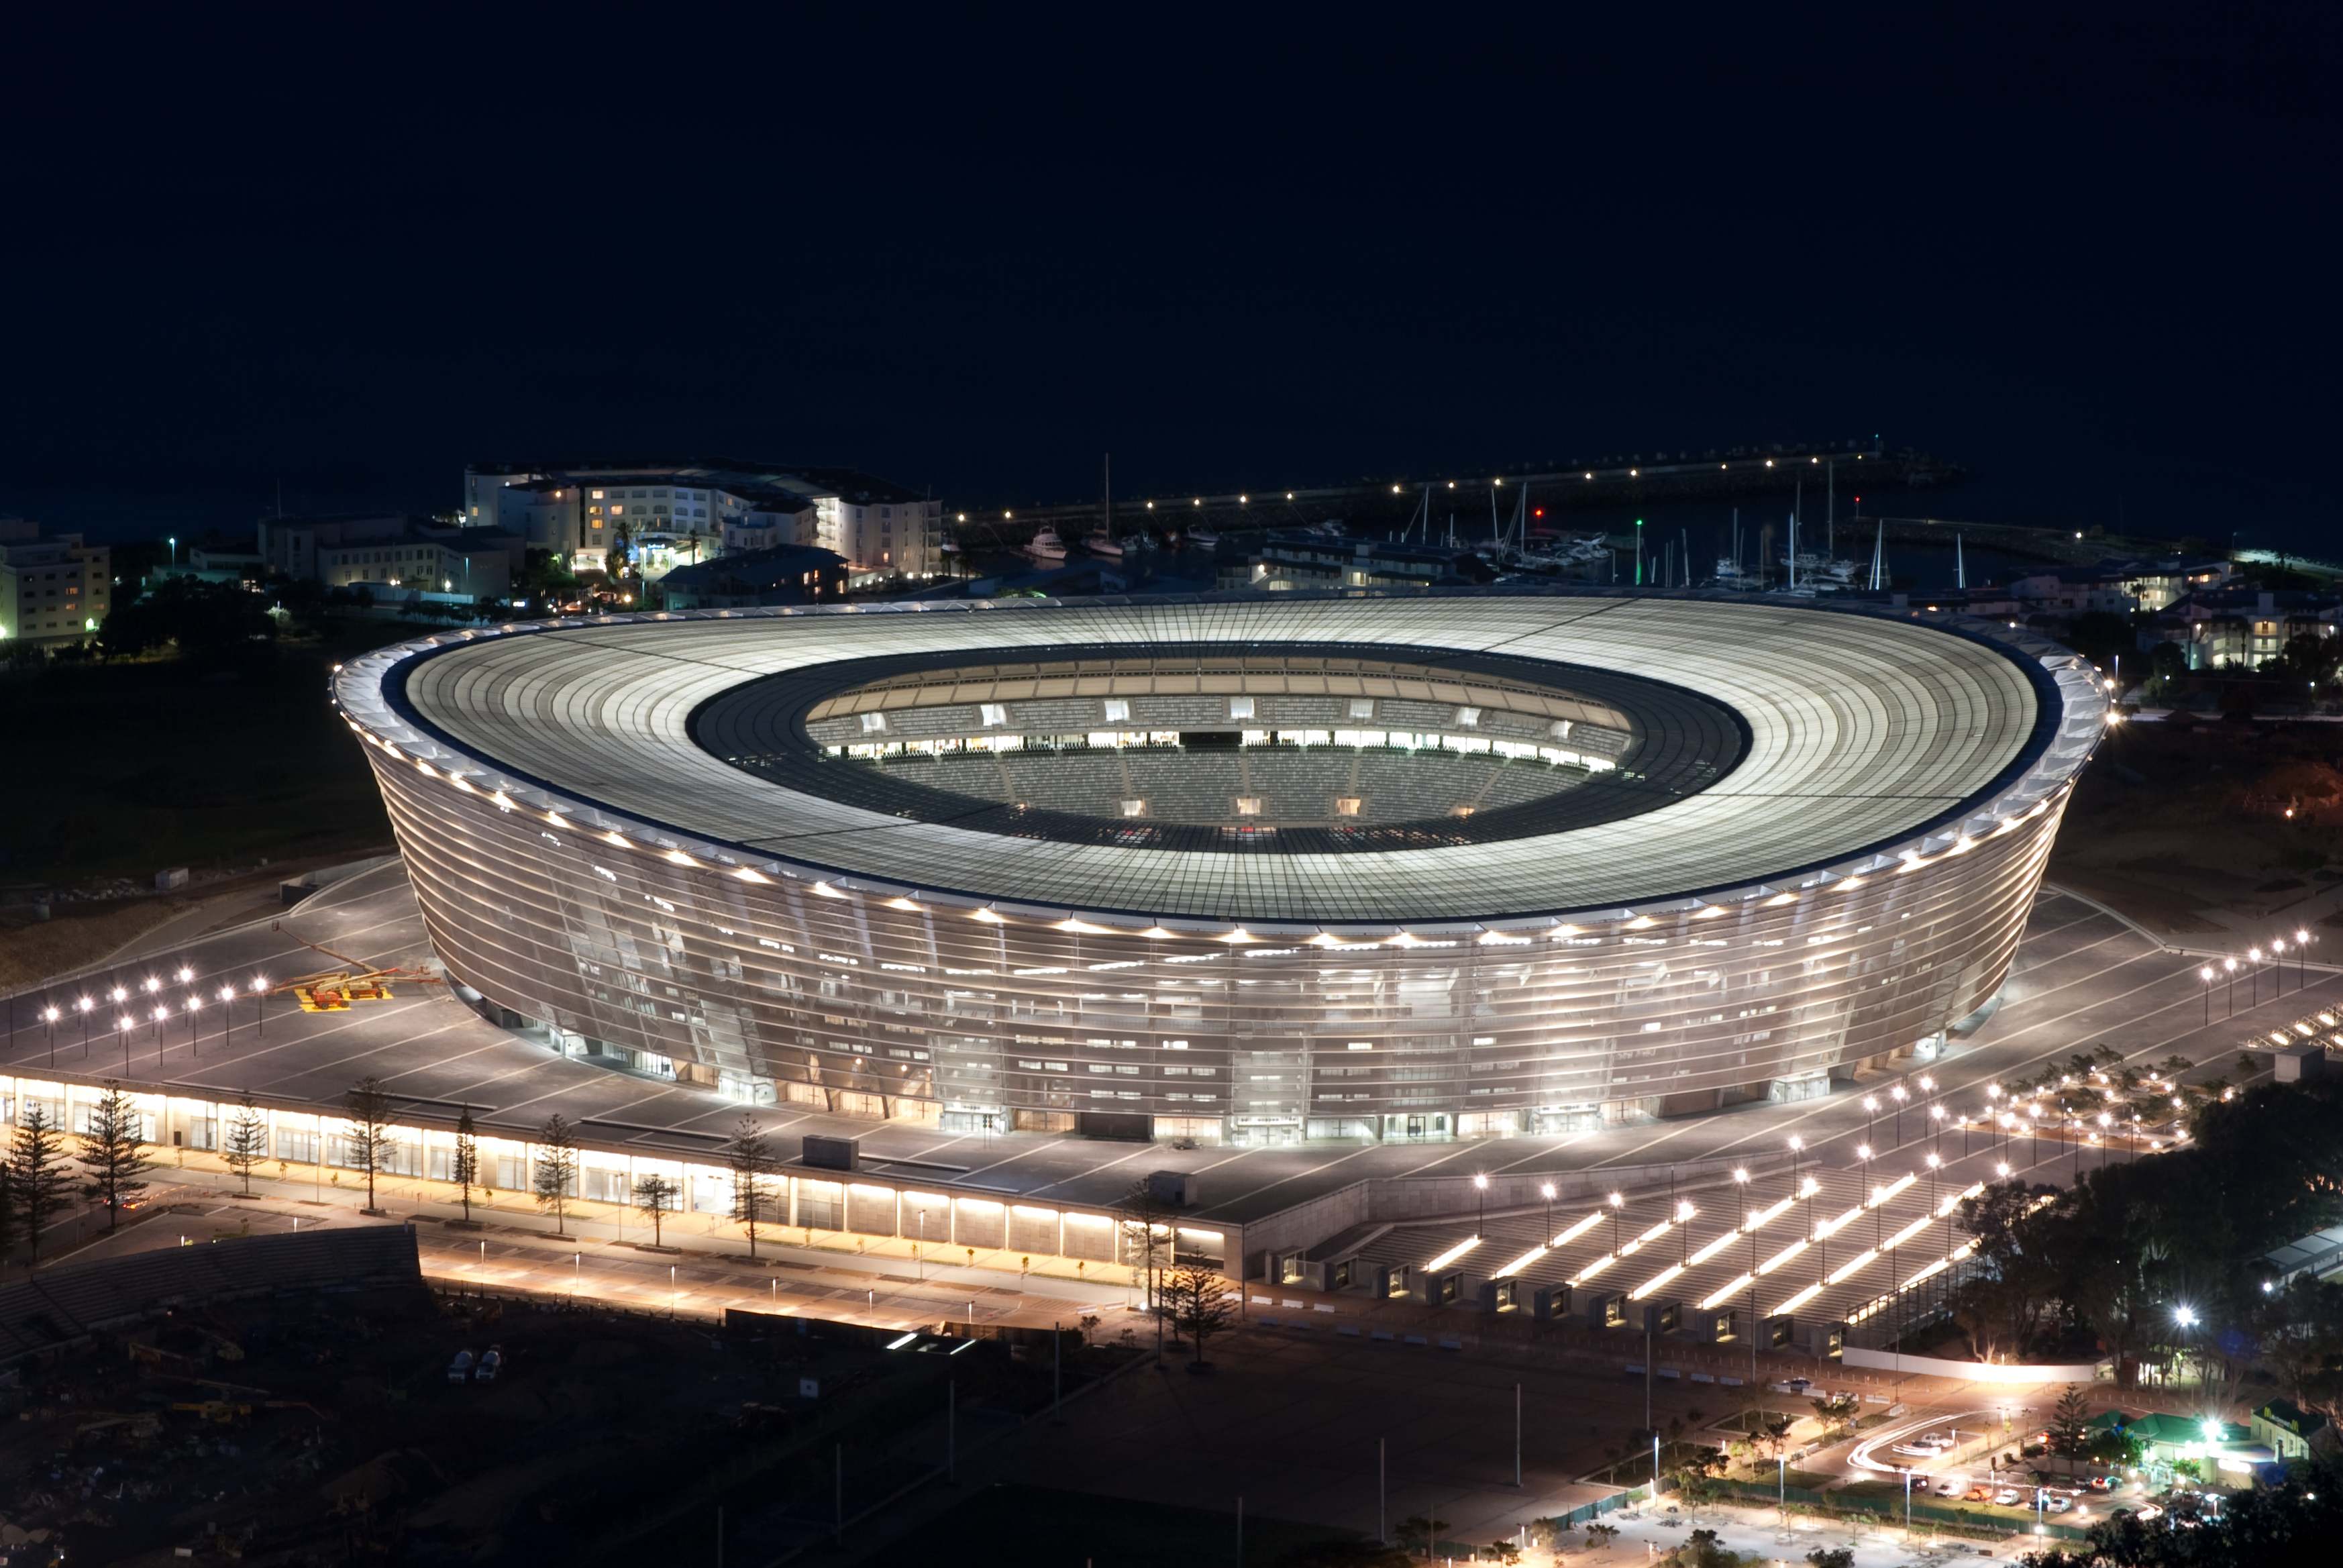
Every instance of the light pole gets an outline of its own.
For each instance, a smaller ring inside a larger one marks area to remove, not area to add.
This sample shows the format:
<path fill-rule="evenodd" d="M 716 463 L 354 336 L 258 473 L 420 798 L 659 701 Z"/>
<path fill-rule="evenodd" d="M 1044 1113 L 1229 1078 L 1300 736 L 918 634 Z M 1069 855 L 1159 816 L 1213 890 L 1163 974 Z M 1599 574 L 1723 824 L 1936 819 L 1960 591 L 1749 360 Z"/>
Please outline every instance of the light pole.
<path fill-rule="evenodd" d="M 153 1008 L 151 1014 L 155 1028 L 154 1039 L 157 1048 L 157 1066 L 158 1073 L 162 1070 L 164 1060 L 163 1026 L 168 1016 L 168 1006 L 159 1003 Z"/>
<path fill-rule="evenodd" d="M 1874 1151 L 1869 1143 L 1857 1146 L 1855 1152 L 1859 1164 L 1859 1182 L 1868 1185 L 1868 1167 L 1874 1156 Z M 1875 1235 L 1877 1231 L 1877 1209 L 1875 1204 Z"/>
<path fill-rule="evenodd" d="M 2249 970 L 2249 983 L 2250 1007 L 2258 1005 L 2258 970 L 2263 960 L 2263 951 L 2258 946 L 2249 947 L 2247 955 L 2252 966 Z"/>
<path fill-rule="evenodd" d="M 1896 1105 L 1896 1146 L 1901 1148 L 1901 1111 L 1908 1097 L 1908 1091 L 1900 1083 L 1892 1087 L 1889 1093 Z"/>
<path fill-rule="evenodd" d="M 1674 1211 L 1674 1215 L 1679 1234 L 1679 1266 L 1685 1265 L 1688 1250 L 1689 1222 L 1695 1213 L 1694 1207 L 1688 1199 L 1678 1202 Z"/>
<path fill-rule="evenodd" d="M 2102 1153 L 2101 1169 L 2105 1168 L 2111 1127 L 2113 1120 L 2111 1113 L 2102 1111 L 2097 1118 L 2097 1123 L 2100 1129 L 2099 1141 Z"/>
<path fill-rule="evenodd" d="M 1940 1104 L 1932 1104 L 1929 1109 L 1932 1126 L 1932 1150 L 1940 1148 L 1943 1125 L 1947 1113 L 1945 1108 Z"/>
<path fill-rule="evenodd" d="M 256 1004 L 256 1034 L 265 1038 L 265 1000 L 269 987 L 266 976 L 256 976 L 249 984 Z"/>
<path fill-rule="evenodd" d="M 1875 1116 L 1879 1104 L 1877 1096 L 1866 1095 L 1862 1101 L 1862 1105 L 1866 1114 L 1866 1130 L 1865 1138 L 1866 1143 L 1874 1134 Z"/>
<path fill-rule="evenodd" d="M 1607 1195 L 1607 1204 L 1611 1211 L 1614 1229 L 1614 1241 L 1613 1253 L 1615 1258 L 1619 1251 L 1621 1213 L 1624 1203 L 1623 1194 L 1615 1191 Z"/>
<path fill-rule="evenodd" d="M 2203 985 L 2204 1014 L 2204 1025 L 2209 1028 L 2209 1003 L 2211 984 L 2215 977 L 2215 972 L 2210 965 L 2201 966 L 2198 974 Z"/>
<path fill-rule="evenodd" d="M 2274 939 L 2271 944 L 2273 957 L 2275 996 L 2283 996 L 2283 955 L 2286 950 L 2286 944 L 2283 939 Z"/>
<path fill-rule="evenodd" d="M 1542 1184 L 1540 1191 L 1545 1205 L 1545 1222 L 1544 1245 L 1550 1247 L 1555 1232 L 1553 1226 L 1552 1207 L 1557 1193 L 1556 1185 L 1549 1181 Z"/>
<path fill-rule="evenodd" d="M 1793 1157 L 1792 1189 L 1794 1193 L 1796 1189 L 1800 1158 L 1805 1145 L 1802 1137 L 1795 1135 L 1791 1135 L 1786 1141 Z"/>
<path fill-rule="evenodd" d="M 2176 1306 L 2173 1314 L 2176 1324 L 2184 1332 L 2196 1325 L 2198 1320 L 2192 1308 L 2184 1303 Z M 2185 1362 L 2185 1342 L 2182 1359 Z"/>
<path fill-rule="evenodd" d="M 188 1019 L 191 1056 L 199 1055 L 199 1045 L 197 1036 L 198 1014 L 204 1001 L 199 994 L 189 992 L 186 1001 L 186 1011 Z"/>
<path fill-rule="evenodd" d="M 2231 957 L 2224 959 L 2222 967 L 2227 976 L 2227 991 L 2225 1002 L 2225 1017 L 2234 1017 L 2234 980 L 2237 966 L 2236 958 Z"/>
<path fill-rule="evenodd" d="M 133 1017 L 126 1011 L 118 1016 L 117 1024 L 124 1052 L 124 1071 L 126 1077 L 130 1068 L 130 1035 L 136 1026 Z"/>
<path fill-rule="evenodd" d="M 2307 987 L 2307 949 L 2312 938 L 2307 929 L 2298 929 L 2295 934 L 2295 949 L 2298 958 L 2298 990 Z"/>
<path fill-rule="evenodd" d="M 1485 1201 L 1489 1184 L 1489 1179 L 1485 1172 L 1476 1172 L 1473 1178 L 1473 1184 L 1476 1191 L 1479 1205 L 1476 1223 L 1475 1241 L 1485 1240 Z"/>
<path fill-rule="evenodd" d="M 222 1005 L 222 1046 L 225 1050 L 232 1046 L 232 1005 L 236 993 L 233 985 L 221 985 L 216 996 Z"/>
<path fill-rule="evenodd" d="M 88 1056 L 90 1044 L 91 1014 L 95 1006 L 94 999 L 85 994 L 77 1000 L 76 1008 L 83 1019 L 85 1036 L 85 1058 Z"/>
<path fill-rule="evenodd" d="M 53 1003 L 45 1007 L 41 1014 L 46 1028 L 49 1065 L 53 1068 L 55 1064 L 55 1025 L 60 1016 L 60 1011 Z"/>

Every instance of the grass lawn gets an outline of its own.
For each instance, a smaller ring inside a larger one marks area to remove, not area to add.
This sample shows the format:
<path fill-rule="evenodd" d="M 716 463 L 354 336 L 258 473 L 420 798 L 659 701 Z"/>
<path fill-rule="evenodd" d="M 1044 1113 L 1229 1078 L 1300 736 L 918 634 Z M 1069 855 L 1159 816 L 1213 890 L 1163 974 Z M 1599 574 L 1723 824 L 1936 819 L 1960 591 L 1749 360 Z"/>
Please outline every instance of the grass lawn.
<path fill-rule="evenodd" d="M 12 829 L 0 844 L 0 881 L 75 881 L 114 874 L 145 880 L 164 867 L 209 868 L 387 845 L 391 837 L 380 801 L 356 740 L 333 714 L 326 693 L 332 665 L 357 651 L 419 634 L 421 629 L 382 620 L 334 623 L 321 638 L 287 642 L 235 665 L 207 668 L 168 658 L 103 665 L 61 666 L 0 678 L 0 708 L 9 714 L 14 766 L 0 770 L 0 816 Z"/>

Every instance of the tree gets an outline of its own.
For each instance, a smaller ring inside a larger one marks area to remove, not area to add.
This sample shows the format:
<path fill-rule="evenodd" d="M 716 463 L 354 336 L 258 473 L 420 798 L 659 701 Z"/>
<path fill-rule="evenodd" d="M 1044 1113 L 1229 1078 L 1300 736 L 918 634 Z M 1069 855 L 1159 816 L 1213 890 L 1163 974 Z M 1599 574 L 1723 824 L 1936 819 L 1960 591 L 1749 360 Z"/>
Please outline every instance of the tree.
<path fill-rule="evenodd" d="M 1171 1271 L 1164 1289 L 1174 1332 L 1186 1334 L 1194 1342 L 1194 1365 L 1204 1365 L 1204 1345 L 1209 1337 L 1223 1330 L 1236 1311 L 1229 1282 L 1214 1269 L 1195 1265 L 1181 1265 Z"/>
<path fill-rule="evenodd" d="M 11 1157 L 11 1184 L 30 1245 L 33 1262 L 37 1263 L 41 1234 L 51 1218 L 62 1211 L 69 1201 L 72 1179 L 66 1169 L 63 1131 L 49 1122 L 45 1110 L 35 1103 L 25 1111 L 17 1128 Z"/>
<path fill-rule="evenodd" d="M 0 1263 L 4 1263 L 15 1242 L 18 1221 L 16 1196 L 12 1168 L 4 1161 L 0 1161 Z"/>
<path fill-rule="evenodd" d="M 223 1150 L 223 1160 L 241 1181 L 244 1194 L 249 1197 L 252 1173 L 266 1157 L 266 1127 L 248 1091 L 240 1099 L 238 1108 L 231 1119 Z"/>
<path fill-rule="evenodd" d="M 90 1114 L 87 1129 L 80 1136 L 82 1151 L 78 1158 L 90 1175 L 85 1195 L 104 1200 L 107 1212 L 109 1231 L 116 1228 L 123 1201 L 149 1185 L 140 1177 L 153 1166 L 144 1151 L 147 1145 L 141 1133 L 142 1113 L 115 1081 L 108 1081 Z"/>
<path fill-rule="evenodd" d="M 1143 1272 L 1145 1305 L 1158 1319 L 1158 1352 L 1161 1349 L 1162 1308 L 1157 1259 L 1172 1232 L 1171 1221 L 1174 1212 L 1143 1179 L 1133 1186 L 1116 1205 L 1121 1214 L 1127 1254 L 1136 1257 Z"/>
<path fill-rule="evenodd" d="M 464 1223 L 469 1224 L 470 1189 L 478 1182 L 479 1173 L 478 1155 L 475 1124 L 468 1101 L 461 1108 L 455 1132 L 455 1141 L 450 1164 L 450 1178 L 459 1185 Z"/>
<path fill-rule="evenodd" d="M 1440 1533 L 1449 1527 L 1449 1522 L 1422 1515 L 1412 1515 L 1399 1522 L 1396 1532 L 1403 1545 L 1419 1544 L 1423 1556 L 1430 1557 L 1436 1548 Z"/>
<path fill-rule="evenodd" d="M 1510 1566 L 1520 1563 L 1521 1552 L 1517 1544 L 1510 1541 L 1499 1539 L 1482 1549 L 1482 1554 L 1493 1562 Z"/>
<path fill-rule="evenodd" d="M 2063 1455 L 2078 1454 L 2087 1441 L 2088 1402 L 2080 1385 L 2068 1384 L 2056 1402 L 2048 1432 L 2048 1447 L 2053 1453 Z"/>
<path fill-rule="evenodd" d="M 387 1167 L 395 1145 L 391 1133 L 391 1098 L 377 1077 L 369 1075 L 349 1089 L 344 1096 L 344 1111 L 351 1130 L 347 1135 L 350 1161 L 365 1176 L 367 1191 L 367 1214 L 380 1214 L 376 1200 L 377 1177 Z"/>
<path fill-rule="evenodd" d="M 1844 1547 L 1816 1547 L 1806 1553 L 1805 1561 L 1815 1568 L 1854 1568 L 1855 1555 L 1852 1549 Z"/>
<path fill-rule="evenodd" d="M 557 1219 L 557 1235 L 565 1234 L 567 1204 L 575 1193 L 578 1168 L 574 1127 L 556 1111 L 540 1131 L 532 1174 L 533 1191 L 540 1209 L 551 1209 Z"/>
<path fill-rule="evenodd" d="M 679 1191 L 676 1183 L 663 1174 L 654 1173 L 639 1178 L 633 1189 L 636 1206 L 649 1217 L 654 1226 L 654 1247 L 662 1246 L 662 1223 L 665 1212 L 676 1206 L 674 1201 Z"/>
<path fill-rule="evenodd" d="M 1589 1523 L 1582 1527 L 1590 1550 L 1609 1550 L 1620 1533 L 1617 1526 L 1597 1521 Z"/>
<path fill-rule="evenodd" d="M 732 1178 L 732 1218 L 745 1227 L 750 1257 L 756 1257 L 759 1222 L 766 1217 L 772 1197 L 765 1182 L 777 1165 L 769 1142 L 754 1115 L 744 1111 L 724 1150 Z"/>

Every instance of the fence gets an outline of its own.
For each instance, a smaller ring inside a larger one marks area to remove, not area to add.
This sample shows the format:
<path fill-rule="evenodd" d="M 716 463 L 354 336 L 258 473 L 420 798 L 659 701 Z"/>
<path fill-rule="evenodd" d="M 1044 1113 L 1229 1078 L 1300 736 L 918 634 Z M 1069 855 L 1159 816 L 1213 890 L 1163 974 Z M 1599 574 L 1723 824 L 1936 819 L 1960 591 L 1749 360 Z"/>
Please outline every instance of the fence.
<path fill-rule="evenodd" d="M 1761 1483 L 1729 1481 L 1713 1481 L 1704 1483 L 1720 1494 L 1737 1501 L 1770 1504 L 1784 1502 L 1789 1507 L 1839 1516 L 1861 1515 L 1896 1524 L 1907 1516 L 1904 1498 L 1854 1497 L 1796 1487 L 1765 1486 Z M 1916 1494 L 1909 1501 L 1908 1516 L 1914 1524 L 1924 1523 L 1979 1535 L 1996 1536 L 2033 1532 L 2033 1523 L 1923 1501 Z M 2045 1522 L 2040 1528 L 2045 1536 L 2071 1543 L 2087 1538 L 2085 1528 Z"/>

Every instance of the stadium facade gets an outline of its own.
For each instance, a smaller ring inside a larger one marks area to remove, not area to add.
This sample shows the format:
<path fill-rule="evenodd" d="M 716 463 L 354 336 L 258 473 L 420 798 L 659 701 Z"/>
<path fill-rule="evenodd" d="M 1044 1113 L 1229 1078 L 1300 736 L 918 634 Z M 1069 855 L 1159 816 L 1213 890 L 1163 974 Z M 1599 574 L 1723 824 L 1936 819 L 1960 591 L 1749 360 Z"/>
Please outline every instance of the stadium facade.
<path fill-rule="evenodd" d="M 437 636 L 365 656 L 336 677 L 337 707 L 367 745 L 432 940 L 449 973 L 497 1016 L 611 1063 L 849 1115 L 1275 1143 L 1337 1134 L 1416 1139 L 1556 1131 L 1825 1091 L 1834 1069 L 1930 1045 L 1990 1004 L 2008 968 L 2073 781 L 2108 712 L 2096 673 L 2073 652 L 2016 630 L 1902 608 L 1607 590 L 979 602 L 574 618 Z"/>

